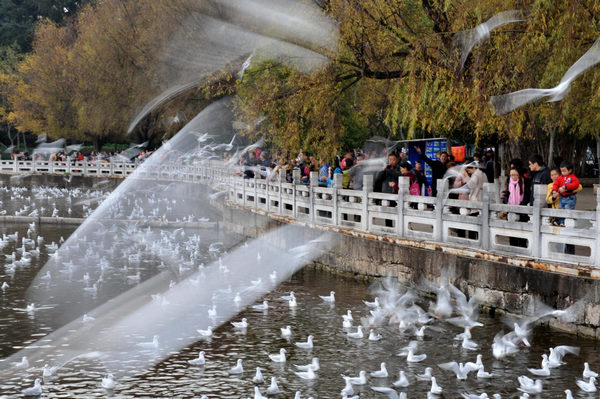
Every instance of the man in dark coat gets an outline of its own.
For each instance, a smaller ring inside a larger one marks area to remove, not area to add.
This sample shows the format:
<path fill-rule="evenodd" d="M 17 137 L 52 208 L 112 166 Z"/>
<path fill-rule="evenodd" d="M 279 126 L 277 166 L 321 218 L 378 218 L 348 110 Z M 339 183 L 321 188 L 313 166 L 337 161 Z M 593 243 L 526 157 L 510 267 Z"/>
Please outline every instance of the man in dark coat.
<path fill-rule="evenodd" d="M 532 173 L 530 181 L 530 191 L 531 195 L 529 204 L 533 206 L 534 196 L 534 186 L 537 184 L 543 184 L 544 192 L 545 192 L 547 185 L 552 182 L 550 175 L 550 169 L 545 165 L 543 160 L 541 156 L 537 154 L 533 154 L 529 159 L 529 169 Z"/>
<path fill-rule="evenodd" d="M 395 153 L 390 153 L 388 157 L 388 164 L 385 169 L 379 172 L 376 178 L 375 186 L 379 192 L 388 193 L 392 194 L 396 193 L 395 188 L 394 188 L 398 181 L 398 178 L 401 174 L 398 164 L 398 155 Z"/>
<path fill-rule="evenodd" d="M 446 165 L 448 161 L 448 152 L 441 152 L 439 156 L 439 160 L 432 160 L 425 155 L 419 147 L 415 146 L 414 148 L 420 156 L 420 159 L 429 165 L 432 170 L 432 184 L 431 182 L 432 195 L 433 197 L 437 196 L 437 180 L 443 178 L 447 170 Z"/>

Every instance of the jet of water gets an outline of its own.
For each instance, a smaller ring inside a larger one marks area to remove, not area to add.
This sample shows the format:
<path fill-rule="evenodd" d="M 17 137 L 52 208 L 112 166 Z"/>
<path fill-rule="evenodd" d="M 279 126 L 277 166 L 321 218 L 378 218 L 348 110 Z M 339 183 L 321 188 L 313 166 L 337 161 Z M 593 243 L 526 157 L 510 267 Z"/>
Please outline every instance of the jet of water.
<path fill-rule="evenodd" d="M 202 83 L 214 72 L 225 70 L 247 69 L 241 66 L 252 57 L 251 62 L 260 62 L 265 59 L 276 59 L 289 64 L 295 68 L 307 72 L 325 64 L 336 51 L 337 28 L 333 22 L 316 9 L 292 0 L 254 0 L 246 1 L 220 0 L 218 10 L 210 5 L 206 5 L 190 15 L 183 21 L 179 30 L 168 43 L 157 67 L 162 73 L 161 79 L 164 89 L 143 107 L 129 125 L 128 132 L 132 131 L 139 122 L 151 111 L 165 102 Z"/>
<path fill-rule="evenodd" d="M 17 371 L 11 365 L 26 355 L 31 365 L 48 363 L 57 359 L 70 359 L 92 353 L 97 355 L 110 372 L 116 375 L 129 375 L 134 374 L 154 364 L 200 339 L 196 330 L 219 326 L 238 313 L 240 309 L 253 303 L 310 261 L 335 244 L 334 238 L 328 234 L 307 242 L 306 237 L 312 233 L 300 226 L 286 225 L 272 231 L 233 250 L 219 260 L 213 262 L 175 285 L 170 285 L 171 274 L 166 272 L 161 273 L 88 313 L 94 319 L 86 322 L 77 319 L 0 362 L 1 375 L 8 376 Z M 137 344 L 150 340 L 157 335 L 155 344 L 142 346 Z M 213 305 L 217 315 L 211 319 L 207 311 Z M 161 301 L 153 300 L 156 295 L 160 295 Z M 202 284 L 202 288 L 198 288 L 198 281 Z"/>

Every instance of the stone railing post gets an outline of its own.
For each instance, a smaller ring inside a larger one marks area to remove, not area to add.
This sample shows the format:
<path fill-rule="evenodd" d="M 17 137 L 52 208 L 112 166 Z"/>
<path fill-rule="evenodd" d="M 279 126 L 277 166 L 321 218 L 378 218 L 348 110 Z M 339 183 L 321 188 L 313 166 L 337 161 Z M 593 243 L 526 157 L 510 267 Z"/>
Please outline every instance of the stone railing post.
<path fill-rule="evenodd" d="M 595 255 L 594 264 L 596 267 L 600 267 L 600 187 L 596 193 L 596 218 L 595 225 L 596 232 L 595 244 L 596 242 Z"/>
<path fill-rule="evenodd" d="M 281 215 L 283 214 L 282 193 L 283 188 L 282 186 L 286 181 L 286 170 L 280 168 L 279 170 L 278 179 L 278 191 L 279 189 L 278 198 L 278 214 Z"/>
<path fill-rule="evenodd" d="M 319 179 L 319 171 L 311 171 L 310 174 L 309 200 L 309 210 L 310 218 L 311 222 L 314 222 L 316 217 L 315 213 L 316 213 L 314 204 L 315 200 L 315 196 L 314 189 L 318 187 Z"/>
<path fill-rule="evenodd" d="M 447 195 L 447 187 L 448 181 L 444 179 L 437 179 L 437 194 L 435 204 L 435 224 L 433 236 L 433 241 L 441 242 L 443 238 L 443 217 L 444 205 L 445 199 Z"/>
<path fill-rule="evenodd" d="M 292 174 L 293 178 L 293 218 L 297 218 L 298 214 L 297 205 L 297 186 L 301 184 L 301 173 L 299 169 L 294 169 Z"/>
<path fill-rule="evenodd" d="M 254 195 L 254 208 L 257 209 L 258 207 L 258 184 L 259 180 L 258 173 L 256 172 L 254 172 L 254 176 L 252 180 L 254 185 L 254 191 L 253 189 Z"/>
<path fill-rule="evenodd" d="M 340 224 L 339 211 L 339 196 L 338 191 L 342 188 L 343 182 L 343 175 L 339 174 L 333 174 L 333 215 L 333 219 L 332 221 L 335 226 L 337 226 Z"/>
<path fill-rule="evenodd" d="M 482 207 L 481 214 L 482 212 L 481 237 L 481 245 L 483 250 L 487 250 L 491 247 L 490 238 L 489 224 L 490 218 L 490 211 L 489 204 L 495 202 L 496 196 L 496 187 L 497 187 L 495 183 L 484 183 L 483 189 L 482 202 Z"/>
<path fill-rule="evenodd" d="M 369 231 L 370 227 L 370 223 L 371 219 L 369 215 L 369 193 L 373 192 L 374 186 L 374 179 L 373 175 L 362 175 L 363 180 L 362 199 L 361 197 L 362 205 L 362 213 L 361 217 L 362 225 L 363 230 Z"/>
<path fill-rule="evenodd" d="M 398 191 L 397 217 L 396 226 L 396 232 L 399 237 L 404 237 L 404 222 L 405 198 L 409 193 L 410 180 L 409 177 L 403 176 L 399 176 L 398 181 L 399 190 Z"/>
<path fill-rule="evenodd" d="M 245 207 L 247 204 L 247 192 L 246 187 L 247 189 L 246 182 L 247 184 L 246 180 L 248 180 L 244 178 L 243 171 L 242 174 L 241 179 L 242 185 L 242 205 Z M 207 181 L 210 181 L 207 175 Z"/>
<path fill-rule="evenodd" d="M 541 245 L 541 225 L 542 221 L 541 214 L 541 208 L 545 206 L 545 201 L 546 189 L 545 185 L 535 184 L 533 192 L 534 197 L 531 221 L 532 228 L 530 248 L 531 250 L 531 256 L 535 258 L 540 258 L 542 250 Z"/>

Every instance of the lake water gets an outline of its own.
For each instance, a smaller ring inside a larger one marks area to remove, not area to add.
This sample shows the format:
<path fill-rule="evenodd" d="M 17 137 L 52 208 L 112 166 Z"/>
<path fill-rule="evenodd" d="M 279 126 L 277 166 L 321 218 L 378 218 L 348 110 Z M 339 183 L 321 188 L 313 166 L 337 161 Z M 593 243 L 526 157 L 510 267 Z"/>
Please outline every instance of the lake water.
<path fill-rule="evenodd" d="M 540 368 L 541 353 L 547 353 L 550 346 L 573 345 L 581 348 L 580 356 L 566 355 L 564 366 L 553 369 L 550 377 L 542 377 L 544 389 L 538 398 L 564 398 L 563 389 L 570 388 L 578 398 L 598 397 L 577 389 L 576 380 L 581 378 L 583 362 L 588 361 L 593 370 L 600 370 L 597 342 L 553 331 L 543 326 L 535 327 L 531 348 L 524 348 L 514 356 L 500 361 L 492 358 L 491 345 L 494 334 L 506 329 L 500 319 L 481 314 L 479 319 L 485 326 L 473 328 L 473 338 L 480 348 L 474 351 L 464 350 L 454 338 L 462 330 L 445 322 L 434 322 L 419 342 L 418 353 L 426 353 L 428 358 L 419 363 L 407 363 L 406 358 L 395 355 L 412 340 L 417 340 L 413 331 L 400 331 L 397 325 L 385 325 L 376 329 L 384 338 L 376 342 L 348 338 L 340 317 L 349 309 L 353 312 L 355 326 L 370 313 L 363 300 L 373 300 L 366 281 L 333 274 L 308 266 L 264 296 L 271 305 L 267 312 L 244 309 L 232 320 L 238 321 L 245 316 L 249 324 L 247 331 L 241 331 L 226 323 L 217 329 L 211 339 L 201 339 L 150 368 L 118 379 L 116 389 L 111 393 L 100 387 L 101 377 L 107 373 L 101 363 L 93 360 L 75 360 L 59 370 L 56 376 L 45 380 L 43 397 L 62 398 L 85 397 L 199 397 L 204 394 L 211 398 L 242 398 L 254 396 L 252 379 L 256 367 L 261 367 L 266 383 L 258 385 L 265 396 L 271 376 L 276 377 L 281 391 L 277 398 L 291 398 L 298 389 L 304 398 L 338 398 L 345 383 L 339 374 L 357 376 L 362 369 L 368 372 L 378 370 L 381 362 L 386 362 L 390 378 L 370 378 L 366 385 L 353 387 L 361 398 L 382 398 L 386 397 L 371 390 L 370 386 L 388 386 L 397 379 L 399 370 L 404 370 L 411 384 L 404 390 L 410 398 L 423 398 L 430 389 L 430 383 L 416 380 L 415 375 L 430 367 L 444 391 L 439 397 L 456 399 L 462 393 L 500 393 L 503 398 L 519 398 L 517 377 L 521 375 L 533 377 L 526 368 Z M 52 306 L 52 301 L 35 305 L 49 307 L 30 313 L 21 310 L 26 307 L 25 291 L 48 257 L 48 251 L 42 248 L 40 257 L 10 273 L 6 256 L 21 246 L 11 242 L 1 250 L 0 284 L 7 281 L 10 287 L 0 294 L 0 358 L 6 358 L 61 326 L 62 310 Z M 439 368 L 438 364 L 454 360 L 458 362 L 474 361 L 478 353 L 482 353 L 485 369 L 496 374 L 493 379 L 477 379 L 474 372 L 464 381 L 459 381 L 452 373 Z M 40 368 L 13 372 L 0 378 L 0 397 L 16 397 L 22 389 L 33 385 L 33 380 L 41 375 Z M 74 228 L 42 225 L 35 234 L 44 237 L 45 244 L 69 237 Z M 319 357 L 321 366 L 316 380 L 306 381 L 294 374 L 294 364 L 308 364 L 314 356 Z M 115 293 L 103 291 L 87 298 L 86 308 L 93 308 Z M 20 238 L 27 234 L 27 225 L 0 225 L 0 234 L 11 234 L 18 230 Z M 278 352 L 281 347 L 287 350 L 288 361 L 284 364 L 273 363 L 267 355 Z M 192 367 L 186 362 L 196 357 L 200 350 L 205 351 L 207 363 L 203 368 Z M 235 365 L 237 359 L 243 359 L 244 374 L 236 376 L 228 375 L 225 371 Z M 308 350 L 295 347 L 294 342 L 305 341 L 309 334 L 314 335 L 314 349 Z M 278 297 L 296 292 L 298 306 L 294 309 Z M 208 262 L 208 243 L 223 237 L 203 236 L 201 248 Z M 334 306 L 323 302 L 318 295 L 326 295 L 333 290 L 337 294 Z M 117 268 L 126 263 L 117 250 L 110 262 Z M 288 339 L 282 338 L 280 328 L 290 325 L 294 334 Z M 142 280 L 154 270 L 150 263 L 141 268 Z M 419 304 L 428 308 L 428 300 L 422 299 Z M 134 284 L 125 279 L 114 284 Z M 214 288 L 198 286 L 199 291 Z"/>

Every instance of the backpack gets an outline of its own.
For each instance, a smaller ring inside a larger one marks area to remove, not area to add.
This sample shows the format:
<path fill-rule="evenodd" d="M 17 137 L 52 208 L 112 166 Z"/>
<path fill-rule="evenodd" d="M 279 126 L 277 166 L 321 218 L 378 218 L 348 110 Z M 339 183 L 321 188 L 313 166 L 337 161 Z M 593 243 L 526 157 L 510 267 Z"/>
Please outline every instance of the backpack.
<path fill-rule="evenodd" d="M 415 181 L 414 183 L 410 185 L 409 190 L 409 194 L 412 195 L 420 195 L 420 189 L 419 184 Z"/>

